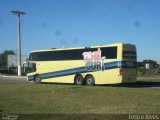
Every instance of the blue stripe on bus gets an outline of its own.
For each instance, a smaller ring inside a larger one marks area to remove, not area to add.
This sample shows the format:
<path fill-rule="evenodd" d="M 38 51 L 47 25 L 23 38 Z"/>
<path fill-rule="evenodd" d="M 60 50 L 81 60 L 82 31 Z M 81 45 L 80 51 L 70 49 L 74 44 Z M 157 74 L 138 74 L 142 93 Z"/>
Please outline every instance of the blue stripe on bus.
<path fill-rule="evenodd" d="M 72 75 L 82 73 L 90 72 L 92 71 L 88 71 L 85 66 L 83 67 L 75 68 L 64 70 L 53 72 L 46 73 L 40 74 L 40 75 L 42 79 L 47 78 L 51 78 L 63 76 Z M 105 69 L 105 70 L 119 67 L 121 66 L 121 62 L 119 61 L 114 62 L 104 63 Z M 28 76 L 28 80 L 30 81 L 34 80 L 34 76 Z"/>
<path fill-rule="evenodd" d="M 41 74 L 41 78 L 46 78 L 57 77 L 69 75 L 75 74 L 82 73 L 86 72 L 86 68 L 84 67 L 79 67 L 81 68 L 76 68 L 64 70 L 53 72 Z"/>
<path fill-rule="evenodd" d="M 28 81 L 33 81 L 34 80 L 34 76 L 28 76 Z"/>
<path fill-rule="evenodd" d="M 117 68 L 122 66 L 122 61 L 118 61 L 114 62 L 104 63 L 105 69 L 105 70 L 113 68 Z"/>
<path fill-rule="evenodd" d="M 42 79 L 47 78 L 51 78 L 63 76 L 72 75 L 82 73 L 90 72 L 92 71 L 88 71 L 85 66 L 83 67 L 75 68 L 64 70 L 52 72 L 40 74 L 40 75 Z M 114 62 L 104 63 L 104 66 L 105 70 L 117 68 L 119 68 L 123 66 L 123 67 L 127 67 L 127 66 L 123 64 L 127 61 L 123 62 L 125 61 L 118 61 Z M 28 76 L 28 80 L 30 81 L 34 80 L 34 76 Z"/>

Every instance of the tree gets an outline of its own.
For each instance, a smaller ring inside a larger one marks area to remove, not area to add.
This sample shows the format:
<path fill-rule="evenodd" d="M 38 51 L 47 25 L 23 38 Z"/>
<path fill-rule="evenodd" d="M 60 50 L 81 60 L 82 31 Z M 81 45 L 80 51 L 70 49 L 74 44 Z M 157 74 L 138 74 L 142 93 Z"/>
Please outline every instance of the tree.
<path fill-rule="evenodd" d="M 157 68 L 158 66 L 157 61 L 152 60 L 148 59 L 149 60 L 143 60 L 142 64 L 143 62 L 144 66 L 146 63 L 152 64 L 154 68 Z"/>
<path fill-rule="evenodd" d="M 0 54 L 0 69 L 7 69 L 7 59 L 8 55 L 15 55 L 15 52 L 12 50 L 5 50 L 4 52 Z"/>

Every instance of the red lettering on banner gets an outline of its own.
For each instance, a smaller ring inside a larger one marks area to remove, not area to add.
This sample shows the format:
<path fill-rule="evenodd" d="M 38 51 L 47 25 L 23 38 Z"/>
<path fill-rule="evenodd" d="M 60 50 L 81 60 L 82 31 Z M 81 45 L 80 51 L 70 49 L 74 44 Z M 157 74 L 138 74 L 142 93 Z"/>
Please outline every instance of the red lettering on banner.
<path fill-rule="evenodd" d="M 90 52 L 92 51 L 86 52 L 83 53 L 83 58 L 86 63 L 86 69 L 89 71 L 98 71 L 102 70 L 102 72 L 105 68 L 102 57 L 101 56 L 101 51 L 99 47 L 97 51 Z"/>
<path fill-rule="evenodd" d="M 96 60 L 97 61 L 102 60 L 101 55 L 101 51 L 99 47 L 98 50 L 93 52 L 84 52 L 83 54 L 83 58 L 85 61 L 92 60 Z"/>

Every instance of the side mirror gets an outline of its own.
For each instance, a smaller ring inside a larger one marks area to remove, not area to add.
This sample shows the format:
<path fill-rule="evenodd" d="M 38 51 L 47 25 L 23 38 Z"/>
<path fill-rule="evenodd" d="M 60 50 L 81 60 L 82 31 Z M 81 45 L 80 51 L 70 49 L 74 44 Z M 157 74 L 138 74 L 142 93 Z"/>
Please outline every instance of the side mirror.
<path fill-rule="evenodd" d="M 102 59 L 103 60 L 107 57 L 103 56 Z"/>

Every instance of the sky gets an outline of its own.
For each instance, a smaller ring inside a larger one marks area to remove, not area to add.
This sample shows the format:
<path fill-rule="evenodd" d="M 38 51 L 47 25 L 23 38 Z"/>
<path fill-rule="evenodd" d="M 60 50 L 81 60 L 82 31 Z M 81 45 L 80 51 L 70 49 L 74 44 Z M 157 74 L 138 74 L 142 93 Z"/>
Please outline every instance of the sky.
<path fill-rule="evenodd" d="M 10 11 L 17 10 L 26 12 L 27 14 L 21 16 L 21 30 L 22 50 L 22 54 L 29 54 L 33 50 L 37 50 L 53 48 L 72 47 L 90 46 L 95 45 L 99 45 L 122 42 L 123 43 L 128 43 L 135 44 L 137 48 L 138 61 L 141 61 L 145 59 L 152 59 L 160 62 L 160 48 L 159 50 L 160 42 L 160 0 L 0 0 L 0 52 L 3 52 L 5 50 L 17 50 L 17 16 L 13 15 Z"/>

